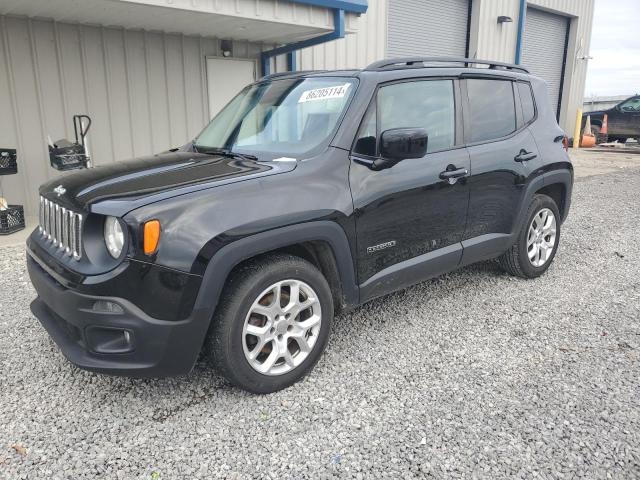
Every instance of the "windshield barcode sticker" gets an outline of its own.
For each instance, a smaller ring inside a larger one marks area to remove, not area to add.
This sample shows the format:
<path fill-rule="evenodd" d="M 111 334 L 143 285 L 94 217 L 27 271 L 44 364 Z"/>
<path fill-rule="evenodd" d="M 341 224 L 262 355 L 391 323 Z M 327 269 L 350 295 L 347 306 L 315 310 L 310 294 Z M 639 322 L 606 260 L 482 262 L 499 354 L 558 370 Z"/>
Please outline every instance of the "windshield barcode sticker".
<path fill-rule="evenodd" d="M 342 98 L 345 96 L 350 85 L 350 83 L 344 83 L 346 84 L 333 87 L 328 87 L 310 90 L 304 92 L 299 99 L 298 103 L 302 103 L 311 101 L 331 99 Z"/>

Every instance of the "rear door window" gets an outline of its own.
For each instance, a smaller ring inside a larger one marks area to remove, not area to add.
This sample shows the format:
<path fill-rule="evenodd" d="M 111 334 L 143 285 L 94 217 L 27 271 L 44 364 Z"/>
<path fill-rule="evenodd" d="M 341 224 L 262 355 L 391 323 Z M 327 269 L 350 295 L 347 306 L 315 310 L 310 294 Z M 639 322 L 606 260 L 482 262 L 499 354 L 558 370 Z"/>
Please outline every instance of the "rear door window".
<path fill-rule="evenodd" d="M 516 130 L 516 115 L 512 82 L 508 80 L 474 79 L 467 79 L 467 89 L 469 105 L 469 131 L 468 139 L 470 143 L 494 140 L 508 135 Z"/>

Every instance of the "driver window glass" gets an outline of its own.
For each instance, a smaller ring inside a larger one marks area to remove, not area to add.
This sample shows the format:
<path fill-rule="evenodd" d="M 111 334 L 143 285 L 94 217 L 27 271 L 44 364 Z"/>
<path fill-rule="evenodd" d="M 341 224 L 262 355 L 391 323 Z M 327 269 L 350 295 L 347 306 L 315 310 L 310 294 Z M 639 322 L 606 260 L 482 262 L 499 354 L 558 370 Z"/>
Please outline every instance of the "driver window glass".
<path fill-rule="evenodd" d="M 429 80 L 427 81 L 416 81 L 393 84 L 380 88 L 378 95 L 378 104 L 380 123 L 380 133 L 389 129 L 423 127 L 428 133 L 428 152 L 445 150 L 453 147 L 455 142 L 455 105 L 453 85 L 453 80 Z"/>
<path fill-rule="evenodd" d="M 640 98 L 635 98 L 624 102 L 621 106 L 622 110 L 625 111 L 633 111 L 637 112 L 640 111 Z"/>

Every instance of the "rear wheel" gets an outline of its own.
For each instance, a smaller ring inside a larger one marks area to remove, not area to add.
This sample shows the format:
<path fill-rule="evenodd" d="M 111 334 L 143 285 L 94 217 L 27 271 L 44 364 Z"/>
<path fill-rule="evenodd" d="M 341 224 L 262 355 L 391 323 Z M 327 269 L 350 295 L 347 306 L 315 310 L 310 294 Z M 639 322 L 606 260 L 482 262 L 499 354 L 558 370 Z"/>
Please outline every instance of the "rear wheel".
<path fill-rule="evenodd" d="M 525 278 L 534 278 L 540 276 L 548 269 L 556 254 L 560 238 L 560 215 L 556 204 L 548 195 L 536 194 L 533 198 L 527 213 L 527 218 L 513 246 L 498 259 L 500 264 L 504 270 L 513 275 Z"/>
<path fill-rule="evenodd" d="M 320 271 L 307 261 L 291 255 L 279 254 L 250 261 L 235 272 L 226 285 L 207 343 L 208 350 L 214 366 L 232 383 L 241 388 L 256 393 L 268 393 L 282 389 L 296 382 L 312 369 L 326 345 L 333 315 L 333 302 L 329 285 Z"/>

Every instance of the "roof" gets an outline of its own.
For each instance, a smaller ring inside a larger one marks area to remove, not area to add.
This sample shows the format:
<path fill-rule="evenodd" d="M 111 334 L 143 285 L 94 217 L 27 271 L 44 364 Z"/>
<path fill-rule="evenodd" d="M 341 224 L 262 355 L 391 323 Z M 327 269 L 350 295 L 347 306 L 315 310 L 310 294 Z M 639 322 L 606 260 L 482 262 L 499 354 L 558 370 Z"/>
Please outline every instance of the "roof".
<path fill-rule="evenodd" d="M 488 60 L 471 59 L 460 57 L 406 57 L 380 60 L 371 64 L 365 68 L 360 70 L 355 69 L 341 70 L 312 70 L 288 72 L 282 72 L 265 76 L 261 80 L 322 76 L 345 77 L 354 77 L 363 72 L 380 72 L 409 69 L 444 68 L 459 68 L 481 70 L 530 74 L 524 66 Z"/>
<path fill-rule="evenodd" d="M 440 68 L 449 66 L 453 67 L 478 68 L 473 65 L 482 65 L 493 70 L 498 70 L 517 71 L 521 73 L 530 73 L 525 67 L 519 65 L 488 60 L 475 59 L 460 57 L 401 57 L 381 60 L 373 63 L 366 67 L 363 71 L 375 71 L 392 70 L 414 68 Z"/>

